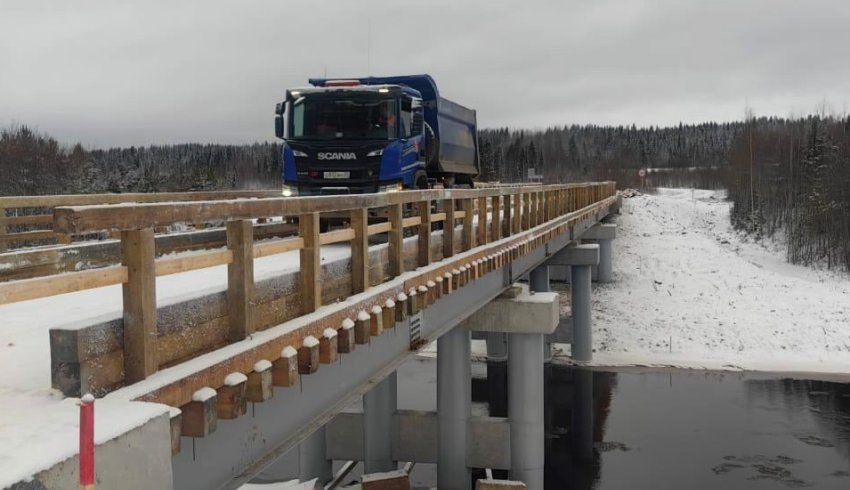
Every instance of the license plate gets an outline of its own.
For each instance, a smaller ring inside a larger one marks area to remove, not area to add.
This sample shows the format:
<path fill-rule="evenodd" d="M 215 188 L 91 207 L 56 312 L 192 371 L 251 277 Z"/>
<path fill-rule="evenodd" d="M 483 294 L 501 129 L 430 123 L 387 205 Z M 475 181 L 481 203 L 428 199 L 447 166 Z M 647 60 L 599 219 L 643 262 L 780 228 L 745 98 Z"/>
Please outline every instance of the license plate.
<path fill-rule="evenodd" d="M 350 172 L 346 171 L 332 171 L 328 172 L 324 172 L 324 179 L 346 179 L 350 178 Z"/>

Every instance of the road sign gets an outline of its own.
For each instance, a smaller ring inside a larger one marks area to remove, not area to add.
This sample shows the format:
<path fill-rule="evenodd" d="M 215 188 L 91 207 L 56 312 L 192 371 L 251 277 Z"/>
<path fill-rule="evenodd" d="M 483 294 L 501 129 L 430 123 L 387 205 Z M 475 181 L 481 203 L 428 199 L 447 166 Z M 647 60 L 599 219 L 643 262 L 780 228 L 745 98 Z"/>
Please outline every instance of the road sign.
<path fill-rule="evenodd" d="M 641 177 L 645 177 L 646 173 L 646 171 L 645 169 L 641 169 L 638 171 L 638 175 Z"/>

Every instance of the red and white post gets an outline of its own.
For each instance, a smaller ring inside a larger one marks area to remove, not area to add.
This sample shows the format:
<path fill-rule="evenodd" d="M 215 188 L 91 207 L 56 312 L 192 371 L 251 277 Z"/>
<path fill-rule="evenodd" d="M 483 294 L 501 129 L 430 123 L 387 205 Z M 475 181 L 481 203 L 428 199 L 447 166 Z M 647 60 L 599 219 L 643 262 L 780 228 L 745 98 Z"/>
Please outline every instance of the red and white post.
<path fill-rule="evenodd" d="M 90 394 L 85 394 L 79 403 L 80 409 L 79 455 L 80 468 L 79 469 L 79 486 L 80 490 L 94 490 L 95 477 L 94 462 L 94 404 L 95 400 L 94 396 Z"/>

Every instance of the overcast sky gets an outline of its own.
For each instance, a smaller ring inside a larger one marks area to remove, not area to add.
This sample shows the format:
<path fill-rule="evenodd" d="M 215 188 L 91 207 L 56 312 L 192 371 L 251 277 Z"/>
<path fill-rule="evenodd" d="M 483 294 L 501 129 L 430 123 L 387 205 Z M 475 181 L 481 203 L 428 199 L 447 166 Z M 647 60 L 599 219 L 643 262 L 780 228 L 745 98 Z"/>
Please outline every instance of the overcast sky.
<path fill-rule="evenodd" d="M 80 141 L 93 147 L 191 142 L 240 143 L 273 140 L 273 108 L 287 87 L 305 85 L 307 77 L 410 74 L 425 72 L 435 77 L 443 96 L 476 109 L 481 127 L 537 128 L 574 123 L 659 125 L 742 118 L 747 104 L 759 115 L 788 115 L 812 112 L 825 100 L 835 112 L 844 113 L 850 100 L 850 1 L 846 0 L 646 0 L 528 1 L 514 2 L 450 0 L 378 1 L 195 0 L 83 1 L 0 0 L 0 126 L 27 123 L 66 142 Z"/>

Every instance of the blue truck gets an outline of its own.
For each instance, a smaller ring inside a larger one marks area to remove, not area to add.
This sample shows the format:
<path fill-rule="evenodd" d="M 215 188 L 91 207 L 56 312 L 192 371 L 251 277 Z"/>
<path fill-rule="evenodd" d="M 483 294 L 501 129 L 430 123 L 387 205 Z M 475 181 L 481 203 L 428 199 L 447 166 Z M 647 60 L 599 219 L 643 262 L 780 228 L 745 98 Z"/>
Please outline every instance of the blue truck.
<path fill-rule="evenodd" d="M 310 79 L 307 87 L 288 89 L 283 102 L 276 104 L 275 135 L 283 140 L 283 195 L 329 195 L 391 192 L 406 189 L 423 189 L 441 185 L 446 188 L 471 188 L 480 168 L 477 133 L 476 112 L 440 96 L 435 81 L 428 75 L 401 76 L 342 79 Z"/>

